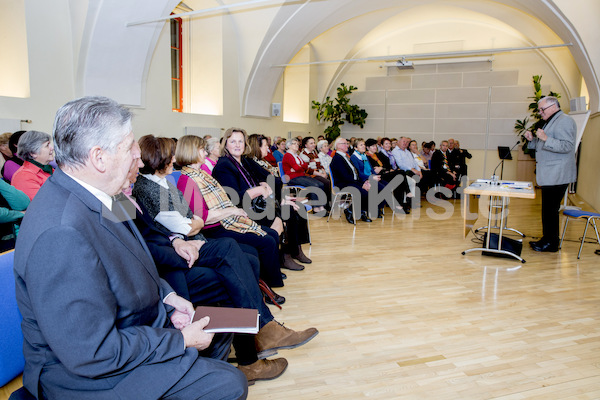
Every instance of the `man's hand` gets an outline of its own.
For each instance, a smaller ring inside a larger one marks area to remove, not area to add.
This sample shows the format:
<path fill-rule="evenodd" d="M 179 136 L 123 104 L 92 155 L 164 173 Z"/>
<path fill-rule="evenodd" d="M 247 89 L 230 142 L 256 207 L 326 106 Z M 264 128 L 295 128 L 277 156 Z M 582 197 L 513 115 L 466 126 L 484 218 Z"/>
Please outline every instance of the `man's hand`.
<path fill-rule="evenodd" d="M 184 338 L 185 347 L 193 347 L 201 351 L 208 348 L 214 336 L 214 333 L 207 333 L 202 330 L 209 323 L 210 319 L 209 317 L 205 317 L 187 326 L 181 330 Z"/>
<path fill-rule="evenodd" d="M 533 140 L 533 135 L 531 131 L 526 131 L 524 135 L 527 140 L 529 141 Z"/>
<path fill-rule="evenodd" d="M 171 243 L 176 252 L 179 256 L 186 260 L 189 268 L 191 268 L 199 256 L 199 247 L 193 242 L 198 242 L 205 243 L 202 241 L 186 241 L 182 239 L 178 238 Z"/>
<path fill-rule="evenodd" d="M 177 329 L 181 330 L 190 325 L 193 317 L 194 312 L 194 308 L 191 302 L 181 297 L 174 293 L 172 293 L 165 298 L 164 303 L 171 306 L 175 308 L 175 311 L 171 314 L 170 319 L 173 324 Z"/>
<path fill-rule="evenodd" d="M 543 129 L 538 129 L 536 132 L 536 134 L 537 138 L 543 141 L 546 141 L 548 137 L 545 133 Z"/>
<path fill-rule="evenodd" d="M 362 186 L 363 189 L 368 191 L 369 189 L 370 191 L 371 186 L 370 182 L 368 180 L 364 182 Z"/>

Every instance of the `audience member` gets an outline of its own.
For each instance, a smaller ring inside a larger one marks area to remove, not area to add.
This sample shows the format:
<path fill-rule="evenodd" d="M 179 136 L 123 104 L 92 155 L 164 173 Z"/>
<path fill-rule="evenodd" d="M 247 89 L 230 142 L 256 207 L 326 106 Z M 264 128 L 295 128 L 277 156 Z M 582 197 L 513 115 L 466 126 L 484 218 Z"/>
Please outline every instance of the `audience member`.
<path fill-rule="evenodd" d="M 385 170 L 398 170 L 392 151 L 393 150 L 392 145 L 391 139 L 384 137 L 381 141 L 381 148 L 378 154 L 378 157 L 382 164 Z"/>
<path fill-rule="evenodd" d="M 377 151 L 378 147 L 377 143 L 375 139 L 367 139 L 365 145 L 367 150 L 366 152 L 367 158 L 374 172 L 379 175 L 384 183 L 390 183 L 396 176 L 400 176 L 401 182 L 398 187 L 394 191 L 394 196 L 399 207 L 398 208 L 402 209 L 406 206 L 409 213 L 410 206 L 406 204 L 406 197 L 410 192 L 404 172 L 400 170 L 393 170 L 385 167 L 381 159 L 386 159 L 386 156 Z"/>
<path fill-rule="evenodd" d="M 0 252 L 6 251 L 10 249 L 14 248 L 16 237 L 18 233 L 20 223 L 30 202 L 29 196 L 2 180 L 0 180 Z"/>
<path fill-rule="evenodd" d="M 425 194 L 429 188 L 433 186 L 434 182 L 433 175 L 429 167 L 429 163 L 424 160 L 421 156 L 418 150 L 418 146 L 416 140 L 411 140 L 409 143 L 409 149 L 417 164 L 419 168 L 422 175 L 419 185 L 422 194 Z"/>
<path fill-rule="evenodd" d="M 326 140 L 320 140 L 317 144 L 317 148 L 319 160 L 320 163 L 326 172 L 329 173 L 329 168 L 331 161 L 332 157 L 330 156 L 330 152 L 329 142 Z"/>
<path fill-rule="evenodd" d="M 18 144 L 18 155 L 21 159 L 25 160 L 23 164 L 14 174 L 11 181 L 12 185 L 26 194 L 32 200 L 40 188 L 44 183 L 53 173 L 53 169 L 48 163 L 54 159 L 54 146 L 51 141 L 51 136 L 47 133 L 36 131 L 28 131 L 20 137 Z"/>
<path fill-rule="evenodd" d="M 314 212 L 320 212 L 324 210 L 326 205 L 328 205 L 330 197 L 330 183 L 325 172 L 319 169 L 315 169 L 311 168 L 308 162 L 304 161 L 299 154 L 299 142 L 295 139 L 289 139 L 286 144 L 287 151 L 282 160 L 282 166 L 284 173 L 287 178 L 287 183 L 292 186 L 315 187 L 321 193 L 326 193 L 326 202 L 317 206 L 313 206 Z M 318 201 L 317 194 L 313 192 L 309 192 L 307 197 L 314 202 Z M 313 145 L 315 140 L 311 138 Z M 318 166 L 314 165 L 315 168 Z"/>
<path fill-rule="evenodd" d="M 245 130 L 238 128 L 230 128 L 226 131 L 221 148 L 221 156 L 212 174 L 222 186 L 233 189 L 238 195 L 238 201 L 233 203 L 251 204 L 251 210 L 256 216 L 256 222 L 264 228 L 271 228 L 281 235 L 284 231 L 283 220 L 277 215 L 278 199 L 276 193 L 281 194 L 280 190 L 273 192 L 273 188 L 266 183 L 268 179 L 277 184 L 277 179 L 267 171 L 251 159 L 245 156 L 247 152 L 247 136 Z M 286 245 L 281 248 L 280 255 L 281 267 L 292 270 L 304 270 L 304 266 L 295 262 L 294 258 L 302 262 L 303 258 L 307 264 L 310 260 L 302 254 L 301 244 L 308 243 L 308 232 L 306 224 L 292 225 L 299 219 L 290 217 L 286 224 L 285 231 Z M 289 212 L 294 213 L 293 208 Z"/>
<path fill-rule="evenodd" d="M 434 152 L 431 164 L 433 173 L 434 173 L 436 182 L 440 183 L 451 190 L 455 189 L 458 183 L 458 177 L 450 162 L 447 150 L 448 150 L 448 141 L 445 140 L 441 142 L 440 149 Z"/>
<path fill-rule="evenodd" d="M 257 134 L 254 134 L 249 136 L 248 140 L 249 156 L 258 164 L 265 169 L 270 173 L 276 177 L 280 177 L 280 173 L 277 164 L 274 166 L 264 158 L 268 155 L 268 143 L 265 137 Z"/>
<path fill-rule="evenodd" d="M 468 176 L 468 167 L 465 159 L 471 159 L 472 155 L 468 151 L 467 149 L 461 149 L 459 140 L 455 140 L 455 148 L 458 152 L 457 157 L 458 162 L 456 164 L 456 170 L 459 176 L 459 181 L 461 176 Z"/>
<path fill-rule="evenodd" d="M 410 191 L 409 197 L 414 197 L 416 194 L 416 185 L 417 179 L 422 179 L 422 173 L 418 165 L 408 147 L 410 139 L 406 137 L 401 137 L 398 142 L 398 146 L 391 151 L 398 169 L 404 171 Z"/>
<path fill-rule="evenodd" d="M 281 348 L 295 348 L 307 342 L 318 333 L 314 327 L 302 332 L 295 332 L 277 323 L 262 298 L 258 284 L 259 274 L 259 262 L 257 258 L 243 252 L 235 240 L 227 238 L 211 240 L 204 243 L 194 240 L 187 241 L 171 232 L 161 230 L 148 217 L 142 205 L 136 202 L 124 189 L 124 194 L 135 207 L 135 222 L 146 241 L 157 266 L 160 275 L 183 297 L 192 302 L 193 306 L 204 305 L 216 305 L 255 309 L 259 310 L 259 335 L 235 334 L 233 341 L 239 368 L 246 376 L 250 385 L 257 380 L 273 379 L 281 375 L 287 367 L 287 361 L 282 358 L 271 360 L 261 359 Z M 131 169 L 129 176 L 130 181 L 135 182 L 138 169 L 137 165 Z"/>
<path fill-rule="evenodd" d="M 219 144 L 219 140 L 215 138 L 211 138 L 206 141 L 206 150 L 208 154 L 203 165 L 200 168 L 207 173 L 211 175 L 219 157 L 220 151 Z"/>
<path fill-rule="evenodd" d="M 360 200 L 360 205 L 361 215 L 360 219 L 366 222 L 372 222 L 368 214 L 368 191 L 371 186 L 369 180 L 361 180 L 357 170 L 352 163 L 348 154 L 348 141 L 344 138 L 340 136 L 334 141 L 333 145 L 336 152 L 332 159 L 330 166 L 333 180 L 337 188 L 343 189 L 347 187 L 352 187 L 359 191 L 360 195 L 360 199 L 354 199 L 354 201 Z M 344 211 L 346 218 L 349 223 L 354 224 L 354 218 L 350 209 L 346 208 Z"/>
<path fill-rule="evenodd" d="M 282 162 L 284 155 L 286 152 L 286 140 L 282 138 L 280 138 L 275 142 L 276 148 L 272 153 L 277 162 Z"/>
<path fill-rule="evenodd" d="M 17 131 L 10 136 L 8 144 L 8 149 L 13 155 L 10 159 L 6 161 L 2 168 L 2 176 L 7 182 L 11 183 L 12 177 L 17 170 L 23 165 L 24 161 L 16 155 L 18 151 L 17 148 L 18 142 L 20 138 L 26 131 Z"/>
<path fill-rule="evenodd" d="M 59 168 L 44 186 L 29 207 L 19 234 L 14 261 L 16 296 L 23 319 L 24 387 L 37 398 L 89 398 L 102 399 L 127 398 L 247 398 L 247 381 L 243 373 L 223 361 L 199 357 L 197 352 L 210 346 L 213 335 L 203 331 L 209 318 L 190 323 L 194 308 L 190 302 L 180 297 L 162 280 L 139 232 L 131 221 L 120 222 L 111 210 L 119 205 L 110 199 L 128 185 L 127 174 L 140 155 L 132 132 L 130 112 L 113 101 L 103 97 L 87 97 L 69 102 L 58 111 L 54 126 L 54 136 Z"/>
<path fill-rule="evenodd" d="M 430 163 L 433 152 L 432 147 L 432 143 L 430 142 L 423 142 L 422 146 L 422 150 L 419 153 L 423 162 L 426 167 L 430 168 Z"/>

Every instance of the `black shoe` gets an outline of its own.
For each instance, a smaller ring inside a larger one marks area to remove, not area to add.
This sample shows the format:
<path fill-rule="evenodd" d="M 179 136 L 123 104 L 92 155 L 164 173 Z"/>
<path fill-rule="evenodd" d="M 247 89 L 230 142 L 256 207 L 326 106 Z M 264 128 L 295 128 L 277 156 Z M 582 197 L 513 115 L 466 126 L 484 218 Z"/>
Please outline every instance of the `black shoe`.
<path fill-rule="evenodd" d="M 372 222 L 372 221 L 369 217 L 366 211 L 363 211 L 361 214 L 361 220 L 365 222 Z"/>
<path fill-rule="evenodd" d="M 280 305 L 284 304 L 286 300 L 285 297 L 281 296 L 274 292 L 273 291 L 274 296 L 273 297 L 274 301 L 279 305 Z M 272 301 L 270 297 L 265 295 L 264 298 L 265 302 L 268 304 L 275 305 L 273 301 Z"/>
<path fill-rule="evenodd" d="M 283 280 L 287 279 L 287 275 L 285 273 L 281 272 L 281 276 Z"/>
<path fill-rule="evenodd" d="M 377 218 L 383 218 L 384 215 L 383 210 L 384 209 L 378 209 L 378 214 Z"/>
<path fill-rule="evenodd" d="M 354 225 L 355 223 L 352 212 L 348 209 L 346 209 L 348 208 L 344 209 L 344 212 L 346 219 L 349 223 Z"/>
<path fill-rule="evenodd" d="M 540 240 L 538 241 L 530 241 L 529 243 L 531 247 L 537 246 L 539 247 L 542 241 Z"/>
<path fill-rule="evenodd" d="M 550 242 L 539 243 L 539 242 L 535 245 L 531 245 L 532 249 L 539 252 L 557 252 L 558 250 L 558 246 L 557 244 L 549 243 Z"/>

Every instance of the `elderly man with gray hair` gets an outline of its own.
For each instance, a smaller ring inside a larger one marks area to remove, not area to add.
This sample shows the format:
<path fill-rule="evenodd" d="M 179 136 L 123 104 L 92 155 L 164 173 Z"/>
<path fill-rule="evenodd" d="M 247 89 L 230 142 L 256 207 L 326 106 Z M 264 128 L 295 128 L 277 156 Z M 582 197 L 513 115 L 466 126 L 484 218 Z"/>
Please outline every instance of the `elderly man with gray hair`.
<path fill-rule="evenodd" d="M 545 123 L 542 128 L 538 129 L 534 134 L 530 131 L 525 132 L 525 137 L 529 141 L 528 147 L 536 150 L 536 180 L 542 191 L 542 217 L 543 237 L 538 241 L 529 242 L 534 251 L 546 252 L 558 252 L 559 238 L 559 211 L 561 201 L 569 184 L 575 181 L 577 177 L 575 154 L 576 134 L 577 129 L 575 121 L 569 116 L 560 110 L 560 105 L 557 98 L 552 96 L 548 96 L 538 100 L 538 111 Z"/>
<path fill-rule="evenodd" d="M 22 191 L 32 200 L 46 180 L 53 174 L 53 168 L 49 164 L 54 158 L 54 148 L 49 134 L 37 131 L 28 131 L 19 138 L 17 155 L 24 160 L 23 165 L 14 173 L 11 183 L 14 187 Z"/>
<path fill-rule="evenodd" d="M 112 198 L 129 185 L 128 174 L 133 163 L 139 163 L 140 151 L 131 129 L 131 113 L 114 101 L 103 97 L 86 97 L 69 102 L 58 110 L 54 125 L 54 136 L 58 169 L 40 190 L 28 209 L 17 240 L 14 263 L 17 302 L 23 318 L 25 368 L 23 376 L 23 386 L 37 398 L 78 399 L 237 399 L 247 397 L 247 382 L 244 374 L 224 361 L 199 357 L 198 351 L 210 346 L 213 335 L 203 330 L 209 321 L 207 317 L 192 323 L 193 308 L 191 303 L 180 297 L 160 278 L 148 248 L 132 220 L 118 216 L 126 215 L 122 205 Z"/>

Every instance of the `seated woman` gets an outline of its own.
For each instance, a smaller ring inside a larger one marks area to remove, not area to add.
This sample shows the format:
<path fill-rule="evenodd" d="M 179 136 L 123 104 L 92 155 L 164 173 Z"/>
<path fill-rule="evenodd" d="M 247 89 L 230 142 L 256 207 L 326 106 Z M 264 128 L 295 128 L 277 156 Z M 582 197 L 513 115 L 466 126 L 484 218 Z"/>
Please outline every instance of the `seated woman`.
<path fill-rule="evenodd" d="M 292 186 L 316 187 L 320 192 L 325 193 L 327 200 L 325 205 L 328 205 L 330 200 L 330 183 L 327 178 L 327 174 L 322 171 L 310 168 L 308 163 L 303 160 L 299 154 L 299 143 L 297 139 L 291 138 L 286 143 L 287 151 L 283 158 L 282 165 L 284 173 L 288 179 L 288 184 Z M 317 194 L 310 192 L 307 197 L 311 200 L 317 201 Z M 320 212 L 326 208 L 322 205 L 313 207 L 314 212 Z"/>
<path fill-rule="evenodd" d="M 30 200 L 26 194 L 0 179 L 0 252 L 14 248 L 16 237 L 20 223 L 29 204 Z"/>
<path fill-rule="evenodd" d="M 276 215 L 278 203 L 271 187 L 266 181 L 272 182 L 273 188 L 277 183 L 276 178 L 247 156 L 249 149 L 247 143 L 247 136 L 245 130 L 238 128 L 231 128 L 226 131 L 221 144 L 221 156 L 213 172 L 213 176 L 221 185 L 232 189 L 238 194 L 238 199 L 232 203 L 250 204 L 252 211 L 257 214 L 255 220 L 261 226 L 274 228 L 280 235 L 284 232 L 283 222 L 280 217 Z M 285 244 L 282 248 L 281 255 L 282 267 L 293 270 L 301 270 L 305 267 L 295 262 L 294 258 L 301 262 L 310 263 L 309 259 L 303 254 L 301 244 L 308 243 L 308 230 L 302 229 L 306 225 L 292 226 L 288 223 L 296 218 L 289 218 L 285 232 Z M 282 210 L 293 214 L 295 212 L 291 207 Z"/>
<path fill-rule="evenodd" d="M 36 131 L 28 131 L 20 137 L 18 144 L 18 155 L 21 159 L 25 160 L 22 166 L 16 171 L 12 177 L 11 184 L 16 188 L 23 192 L 32 200 L 46 180 L 52 175 L 53 169 L 49 164 L 54 158 L 54 147 L 51 141 L 51 136 L 47 133 Z"/>
<path fill-rule="evenodd" d="M 282 162 L 282 160 L 286 151 L 286 140 L 282 138 L 278 138 L 275 144 L 276 148 L 277 149 L 272 152 L 274 158 L 275 158 L 276 162 Z"/>
<path fill-rule="evenodd" d="M 329 167 L 331 162 L 332 156 L 330 155 L 331 151 L 329 146 L 329 142 L 326 140 L 320 140 L 317 144 L 316 148 L 318 153 L 319 160 L 325 171 L 329 174 Z"/>
<path fill-rule="evenodd" d="M 422 175 L 419 185 L 422 194 L 425 195 L 430 187 L 433 186 L 433 176 L 431 171 L 429 168 L 429 162 L 423 158 L 418 150 L 418 146 L 416 140 L 411 140 L 409 144 L 409 149 L 420 168 Z"/>
<path fill-rule="evenodd" d="M 278 178 L 280 177 L 280 173 L 277 165 L 273 166 L 270 162 L 267 161 L 265 157 L 269 154 L 268 143 L 266 137 L 257 134 L 253 134 L 248 137 L 249 151 L 249 157 L 251 158 L 258 164 L 265 169 L 274 176 Z M 280 193 L 281 185 L 278 186 L 275 191 L 276 194 Z"/>
<path fill-rule="evenodd" d="M 260 226 L 249 218 L 243 209 L 234 206 L 225 191 L 215 179 L 199 168 L 203 163 L 206 156 L 204 139 L 196 136 L 189 135 L 181 138 L 178 142 L 176 153 L 177 160 L 182 166 L 182 175 L 179 180 L 177 186 L 189 204 L 193 213 L 200 216 L 204 222 L 203 234 L 210 238 L 234 238 L 238 243 L 249 245 L 256 249 L 260 262 L 260 276 L 270 287 L 279 287 L 283 286 L 279 257 L 279 234 L 272 229 Z"/>
<path fill-rule="evenodd" d="M 2 168 L 2 176 L 9 184 L 12 180 L 12 177 L 17 170 L 23 165 L 24 161 L 17 156 L 17 145 L 20 138 L 26 131 L 17 131 L 11 135 L 9 139 L 7 144 L 8 150 L 13 156 L 7 159 Z"/>
<path fill-rule="evenodd" d="M 366 152 L 366 143 L 361 137 L 355 141 L 355 150 L 350 158 L 350 160 L 357 170 L 361 180 L 369 180 L 369 177 L 378 183 L 378 191 L 380 192 L 384 191 L 389 182 L 382 179 L 381 173 L 384 169 L 381 167 L 372 167 Z M 404 203 L 404 194 L 405 196 L 404 188 L 400 184 L 392 192 L 396 201 L 396 205 L 389 204 L 390 207 L 396 207 L 397 211 L 403 210 L 401 205 Z M 380 207 L 378 217 L 382 217 L 382 211 Z"/>
<path fill-rule="evenodd" d="M 410 190 L 404 174 L 402 170 L 394 170 L 390 168 L 389 159 L 378 150 L 377 140 L 370 138 L 365 141 L 366 151 L 367 158 L 373 170 L 382 177 L 382 181 L 389 183 L 399 174 L 402 178 L 401 182 L 395 192 L 395 198 L 407 214 L 410 210 L 410 207 L 407 203 L 406 199 L 410 196 Z"/>
<path fill-rule="evenodd" d="M 210 175 L 212 175 L 212 171 L 218 160 L 220 152 L 219 145 L 219 140 L 216 138 L 211 138 L 206 141 L 206 148 L 207 156 L 203 164 L 200 168 L 204 171 Z"/>

